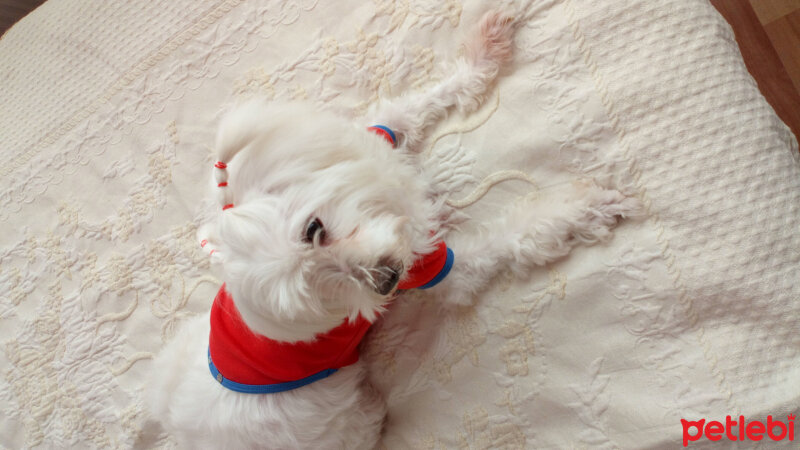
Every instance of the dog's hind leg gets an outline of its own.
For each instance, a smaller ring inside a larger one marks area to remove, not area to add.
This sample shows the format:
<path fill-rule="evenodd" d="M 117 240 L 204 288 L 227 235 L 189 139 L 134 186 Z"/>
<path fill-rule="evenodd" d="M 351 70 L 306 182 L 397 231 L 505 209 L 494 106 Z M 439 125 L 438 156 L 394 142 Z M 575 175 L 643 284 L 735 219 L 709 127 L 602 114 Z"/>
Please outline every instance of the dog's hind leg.
<path fill-rule="evenodd" d="M 371 116 L 375 123 L 387 126 L 400 135 L 400 144 L 412 151 L 418 151 L 426 128 L 445 116 L 449 108 L 455 107 L 464 112 L 470 112 L 479 106 L 490 85 L 497 75 L 501 67 L 511 59 L 515 24 L 512 16 L 497 11 L 493 11 L 485 14 L 481 20 L 478 31 L 466 45 L 465 57 L 457 61 L 450 75 L 436 85 L 424 92 L 403 96 L 379 105 L 377 109 Z"/>

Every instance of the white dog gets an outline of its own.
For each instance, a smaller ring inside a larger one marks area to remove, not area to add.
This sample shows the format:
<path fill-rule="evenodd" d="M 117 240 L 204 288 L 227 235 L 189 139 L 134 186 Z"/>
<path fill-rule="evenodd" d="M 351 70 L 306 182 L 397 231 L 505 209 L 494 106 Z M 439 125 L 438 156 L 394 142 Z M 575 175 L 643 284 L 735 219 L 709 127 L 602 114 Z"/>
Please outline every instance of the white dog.
<path fill-rule="evenodd" d="M 415 161 L 426 128 L 454 106 L 466 111 L 476 108 L 503 63 L 510 58 L 514 24 L 501 13 L 488 13 L 453 74 L 425 94 L 405 97 L 382 107 L 372 118 L 381 126 L 369 128 L 304 105 L 248 103 L 225 116 L 218 131 L 215 189 L 220 196 L 218 217 L 203 228 L 205 246 L 221 264 L 225 281 L 210 313 L 187 324 L 155 360 L 149 387 L 148 404 L 152 414 L 186 448 L 261 448 L 368 449 L 377 444 L 386 412 L 384 402 L 365 381 L 364 366 L 358 361 L 357 346 L 369 326 L 401 289 L 431 286 L 430 294 L 448 302 L 467 303 L 501 270 L 521 271 L 565 256 L 575 244 L 589 244 L 608 238 L 618 218 L 636 212 L 638 201 L 587 183 L 546 202 L 516 208 L 507 216 L 488 226 L 482 237 L 444 243 L 442 220 L 449 214 Z"/>

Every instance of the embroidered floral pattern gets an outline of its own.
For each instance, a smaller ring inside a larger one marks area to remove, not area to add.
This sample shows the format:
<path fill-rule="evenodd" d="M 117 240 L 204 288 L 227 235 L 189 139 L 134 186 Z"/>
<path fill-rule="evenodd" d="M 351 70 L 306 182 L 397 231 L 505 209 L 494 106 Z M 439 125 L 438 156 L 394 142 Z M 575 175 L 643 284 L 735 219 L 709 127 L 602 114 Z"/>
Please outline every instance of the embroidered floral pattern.
<path fill-rule="evenodd" d="M 709 417 L 769 402 L 796 379 L 793 310 L 781 315 L 796 267 L 797 234 L 778 224 L 795 222 L 798 204 L 786 180 L 796 180 L 796 153 L 778 159 L 792 140 L 768 113 L 756 117 L 771 133 L 756 164 L 737 149 L 730 163 L 764 167 L 782 182 L 771 190 L 750 171 L 727 184 L 777 206 L 761 219 L 728 220 L 735 208 L 713 209 L 727 200 L 709 186 L 706 205 L 651 180 L 672 180 L 671 167 L 709 166 L 686 142 L 707 145 L 716 129 L 703 128 L 695 142 L 683 138 L 698 131 L 679 119 L 694 110 L 669 110 L 687 92 L 712 105 L 704 90 L 662 89 L 665 75 L 651 71 L 673 61 L 650 60 L 644 44 L 682 63 L 677 73 L 688 80 L 700 73 L 690 51 L 673 52 L 675 35 L 715 52 L 714 70 L 726 70 L 713 85 L 733 86 L 746 71 L 730 62 L 734 40 L 704 0 L 645 1 L 517 0 L 504 2 L 521 22 L 513 65 L 479 111 L 465 118 L 456 112 L 435 130 L 423 155 L 427 173 L 455 210 L 485 178 L 501 173 L 509 176 L 464 211 L 478 221 L 494 216 L 508 202 L 527 195 L 543 196 L 582 175 L 614 181 L 642 195 L 651 212 L 643 225 L 624 227 L 608 245 L 583 250 L 522 280 L 502 273 L 473 307 L 443 310 L 418 291 L 405 296 L 373 327 L 361 353 L 373 383 L 386 397 L 391 413 L 381 448 L 521 448 L 665 446 L 680 416 Z M 37 110 L 14 90 L 4 97 L 14 112 L 0 127 L 9 144 L 0 174 L 0 368 L 0 441 L 5 448 L 171 448 L 175 445 L 148 419 L 140 396 L 150 359 L 188 317 L 206 311 L 220 283 L 195 240 L 219 106 L 250 97 L 306 100 L 347 114 L 363 114 L 380 99 L 422 89 L 449 74 L 445 64 L 459 53 L 460 38 L 487 4 L 479 1 L 374 0 L 370 2 L 178 0 L 134 7 L 123 2 L 89 14 L 80 3 L 58 17 L 88 33 L 62 44 L 42 39 L 41 22 L 65 5 L 50 2 L 15 29 L 85 62 L 86 75 L 37 72 L 30 79 L 61 103 L 50 112 Z M 774 252 L 752 251 L 751 261 L 731 269 L 725 261 L 744 252 L 735 241 L 709 239 L 733 222 L 770 224 Z M 634 36 L 624 53 L 648 62 L 647 70 L 607 70 L 617 36 Z M 743 281 L 758 262 L 795 261 L 755 288 Z M 773 326 L 755 331 L 742 312 L 753 302 Z M 716 280 L 713 288 L 731 297 L 715 302 L 699 275 Z M 712 272 L 697 264 L 705 253 L 714 257 Z M 645 399 L 632 415 L 624 398 Z M 755 91 L 738 88 L 730 98 L 741 101 Z M 89 24 L 75 21 L 81 14 L 102 19 Z M 726 136 L 725 145 L 756 138 Z M 0 43 L 0 57 L 12 41 L 8 34 Z M 687 226 L 674 218 L 691 217 L 705 211 Z M 738 297 L 753 290 L 770 295 Z"/>

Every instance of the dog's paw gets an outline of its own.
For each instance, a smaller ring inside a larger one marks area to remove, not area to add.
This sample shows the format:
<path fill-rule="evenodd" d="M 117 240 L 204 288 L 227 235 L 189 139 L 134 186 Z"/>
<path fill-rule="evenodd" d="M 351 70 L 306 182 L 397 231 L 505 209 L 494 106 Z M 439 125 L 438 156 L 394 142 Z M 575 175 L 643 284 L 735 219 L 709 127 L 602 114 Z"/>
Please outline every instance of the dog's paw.
<path fill-rule="evenodd" d="M 514 17 L 509 14 L 502 11 L 495 10 L 487 12 L 482 18 L 479 25 L 479 32 L 475 38 L 467 47 L 467 53 L 472 60 L 477 63 L 486 62 L 492 62 L 499 66 L 509 62 L 512 56 L 513 42 L 513 37 L 516 23 Z"/>
<path fill-rule="evenodd" d="M 582 181 L 576 184 L 576 195 L 581 198 L 583 204 L 581 218 L 576 221 L 572 236 L 583 243 L 589 244 L 606 240 L 611 237 L 611 231 L 621 219 L 642 217 L 644 213 L 644 208 L 642 203 L 638 198 L 626 195 L 616 189 L 606 189 L 598 186 L 592 182 Z"/>

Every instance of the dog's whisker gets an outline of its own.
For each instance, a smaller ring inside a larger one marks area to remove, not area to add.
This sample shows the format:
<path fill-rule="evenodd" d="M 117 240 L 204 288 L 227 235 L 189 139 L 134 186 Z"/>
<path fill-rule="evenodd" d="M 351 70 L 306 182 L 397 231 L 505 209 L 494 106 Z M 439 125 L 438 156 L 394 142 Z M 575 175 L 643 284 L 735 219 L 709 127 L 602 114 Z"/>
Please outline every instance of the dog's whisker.
<path fill-rule="evenodd" d="M 357 269 L 365 275 L 364 281 L 366 281 L 373 289 L 377 287 L 376 286 L 375 280 L 371 272 L 372 269 L 365 268 L 361 266 L 358 266 Z"/>

